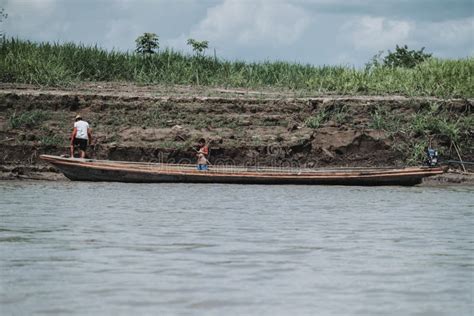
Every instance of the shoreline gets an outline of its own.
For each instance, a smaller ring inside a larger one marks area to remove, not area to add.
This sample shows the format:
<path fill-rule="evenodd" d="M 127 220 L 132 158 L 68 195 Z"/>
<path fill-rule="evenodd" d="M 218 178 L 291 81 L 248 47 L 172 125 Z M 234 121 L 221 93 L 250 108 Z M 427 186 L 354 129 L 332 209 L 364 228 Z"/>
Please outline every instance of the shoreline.
<path fill-rule="evenodd" d="M 54 169 L 39 159 L 40 154 L 61 155 L 69 153 L 69 139 L 74 116 L 79 112 L 92 127 L 94 141 L 88 152 L 88 157 L 102 160 L 177 163 L 193 163 L 195 159 L 195 145 L 198 139 L 206 138 L 211 153 L 209 159 L 212 164 L 310 168 L 353 167 L 389 167 L 394 168 L 421 165 L 425 157 L 425 148 L 430 137 L 444 160 L 459 160 L 458 147 L 464 161 L 474 161 L 473 141 L 471 128 L 474 99 L 443 99 L 431 97 L 412 97 L 397 95 L 337 95 L 301 94 L 297 91 L 230 89 L 211 87 L 149 85 L 139 86 L 128 83 L 103 83 L 97 82 L 64 88 L 40 87 L 17 84 L 0 84 L 0 143 L 2 150 L 0 157 L 0 179 L 31 178 L 57 180 Z M 433 183 L 470 182 L 459 176 L 442 180 L 429 180 Z"/>
<path fill-rule="evenodd" d="M 6 182 L 13 181 L 43 181 L 47 182 L 56 181 L 73 182 L 65 177 L 63 174 L 57 171 L 52 167 L 39 169 L 39 168 L 32 166 L 27 167 L 25 166 L 18 166 L 14 167 L 6 168 L 5 167 L 0 170 L 0 181 Z M 414 186 L 419 187 L 452 187 L 461 186 L 474 187 L 474 173 L 465 173 L 454 170 L 449 170 L 443 174 L 424 178 L 422 183 Z"/>

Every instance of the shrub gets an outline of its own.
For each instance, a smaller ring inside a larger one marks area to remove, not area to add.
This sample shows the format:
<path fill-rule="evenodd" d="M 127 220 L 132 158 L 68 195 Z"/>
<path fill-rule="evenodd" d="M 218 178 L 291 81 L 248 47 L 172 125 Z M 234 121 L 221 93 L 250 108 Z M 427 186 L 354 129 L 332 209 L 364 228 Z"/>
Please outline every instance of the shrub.
<path fill-rule="evenodd" d="M 424 53 L 424 47 L 417 51 L 408 49 L 407 45 L 400 47 L 397 44 L 394 52 L 388 51 L 388 55 L 383 59 L 383 66 L 393 67 L 412 68 L 430 58 L 433 55 L 431 54 Z"/>

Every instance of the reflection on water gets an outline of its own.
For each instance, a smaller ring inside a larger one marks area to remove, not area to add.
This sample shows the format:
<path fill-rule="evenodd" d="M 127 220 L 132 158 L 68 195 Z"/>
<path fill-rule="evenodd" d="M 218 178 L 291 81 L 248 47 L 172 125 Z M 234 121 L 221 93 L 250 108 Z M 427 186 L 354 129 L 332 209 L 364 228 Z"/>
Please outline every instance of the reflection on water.
<path fill-rule="evenodd" d="M 0 314 L 150 314 L 265 315 L 468 315 L 473 313 L 473 242 L 474 194 L 471 188 L 275 186 L 77 183 L 69 182 L 1 182 L 0 187 Z"/>

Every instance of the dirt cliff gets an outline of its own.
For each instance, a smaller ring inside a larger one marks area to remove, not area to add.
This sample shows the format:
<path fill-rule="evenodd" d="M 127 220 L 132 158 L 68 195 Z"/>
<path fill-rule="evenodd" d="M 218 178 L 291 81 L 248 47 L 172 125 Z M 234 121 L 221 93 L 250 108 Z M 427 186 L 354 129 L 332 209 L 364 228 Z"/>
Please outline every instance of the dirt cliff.
<path fill-rule="evenodd" d="M 414 98 L 399 96 L 311 96 L 282 91 L 256 91 L 156 86 L 136 86 L 124 84 L 106 84 L 96 83 L 63 89 L 41 88 L 23 85 L 0 85 L 0 161 L 1 171 L 12 176 L 53 170 L 37 159 L 40 154 L 67 154 L 74 116 L 80 112 L 93 129 L 94 145 L 89 152 L 89 157 L 100 159 L 184 163 L 194 162 L 194 146 L 197 139 L 203 137 L 209 140 L 211 151 L 210 161 L 214 164 L 224 164 L 316 167 L 335 166 L 399 166 L 422 164 L 424 150 L 430 137 L 445 160 L 459 160 L 456 148 L 460 150 L 463 160 L 474 161 L 472 100 L 458 99 Z"/>

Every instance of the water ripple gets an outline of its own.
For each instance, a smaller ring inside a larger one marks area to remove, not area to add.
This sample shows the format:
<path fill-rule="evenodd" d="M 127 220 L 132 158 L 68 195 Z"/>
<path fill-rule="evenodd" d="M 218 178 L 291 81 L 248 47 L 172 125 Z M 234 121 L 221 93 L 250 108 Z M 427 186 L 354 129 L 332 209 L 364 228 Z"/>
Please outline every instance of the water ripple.
<path fill-rule="evenodd" d="M 472 315 L 474 260 L 473 250 L 474 196 L 472 188 L 366 187 L 262 186 L 165 184 L 149 185 L 108 183 L 40 182 L 0 182 L 0 301 L 2 314 L 73 314 L 261 315 Z"/>

